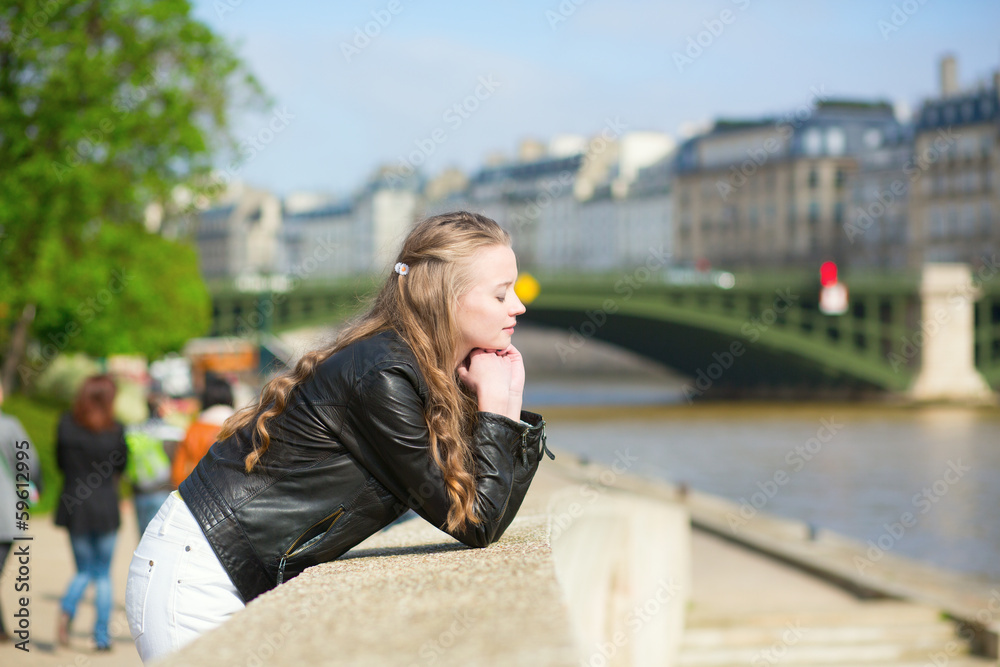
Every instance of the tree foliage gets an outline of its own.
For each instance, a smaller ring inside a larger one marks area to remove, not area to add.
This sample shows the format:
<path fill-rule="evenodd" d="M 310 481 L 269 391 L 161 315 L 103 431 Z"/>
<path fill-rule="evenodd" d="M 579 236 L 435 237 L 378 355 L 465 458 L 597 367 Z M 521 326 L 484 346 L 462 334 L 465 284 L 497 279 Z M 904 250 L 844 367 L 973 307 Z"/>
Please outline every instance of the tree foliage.
<path fill-rule="evenodd" d="M 44 358 L 50 358 L 55 351 L 71 350 L 99 356 L 122 353 L 138 353 L 156 357 L 182 346 L 187 339 L 207 333 L 210 325 L 210 298 L 204 283 L 199 279 L 196 253 L 189 245 L 165 239 L 134 226 L 103 225 L 80 250 L 74 249 L 57 237 L 43 239 L 33 281 L 25 287 L 25 296 L 31 302 L 49 305 L 39 310 L 34 322 L 34 329 Z"/>
<path fill-rule="evenodd" d="M 207 187 L 213 156 L 236 149 L 230 128 L 230 109 L 265 103 L 261 89 L 226 43 L 193 16 L 187 0 L 21 0 L 0 4 L 0 347 L 26 304 L 38 306 L 31 333 L 42 341 L 76 322 L 82 329 L 65 348 L 101 355 L 116 352 L 157 353 L 180 346 L 185 337 L 205 331 L 208 303 L 191 249 L 146 232 L 146 207 L 157 202 L 165 211 L 168 228 L 171 218 L 184 213 L 174 195 L 182 189 L 195 194 Z M 81 306 L 106 288 L 114 270 L 124 266 L 133 274 L 120 297 L 84 323 Z"/>

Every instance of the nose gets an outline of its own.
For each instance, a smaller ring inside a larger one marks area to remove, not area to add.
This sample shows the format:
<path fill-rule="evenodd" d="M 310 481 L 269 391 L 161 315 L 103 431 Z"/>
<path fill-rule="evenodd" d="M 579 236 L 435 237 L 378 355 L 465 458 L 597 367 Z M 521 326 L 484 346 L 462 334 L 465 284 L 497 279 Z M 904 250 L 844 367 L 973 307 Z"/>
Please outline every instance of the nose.
<path fill-rule="evenodd" d="M 514 292 L 514 298 L 513 307 L 510 312 L 512 316 L 515 316 L 524 313 L 526 309 L 524 305 L 516 294 Z"/>

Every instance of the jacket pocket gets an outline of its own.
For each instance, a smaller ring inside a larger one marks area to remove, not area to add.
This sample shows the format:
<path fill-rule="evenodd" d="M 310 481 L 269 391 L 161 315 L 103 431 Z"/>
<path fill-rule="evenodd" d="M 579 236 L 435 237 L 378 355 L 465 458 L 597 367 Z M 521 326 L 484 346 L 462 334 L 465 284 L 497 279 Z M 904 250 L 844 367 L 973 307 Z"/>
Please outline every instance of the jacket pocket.
<path fill-rule="evenodd" d="M 301 554 L 322 540 L 344 513 L 344 506 L 342 505 L 333 512 L 311 526 L 297 538 L 293 542 L 284 552 L 280 560 L 277 578 L 277 583 L 281 584 L 283 580 L 286 561 Z"/>

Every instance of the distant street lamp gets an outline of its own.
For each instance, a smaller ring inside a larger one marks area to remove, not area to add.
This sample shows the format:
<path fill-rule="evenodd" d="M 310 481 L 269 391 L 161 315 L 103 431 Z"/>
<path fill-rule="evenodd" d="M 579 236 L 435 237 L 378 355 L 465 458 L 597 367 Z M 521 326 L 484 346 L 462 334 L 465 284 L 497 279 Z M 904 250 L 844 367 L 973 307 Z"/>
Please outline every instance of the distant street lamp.
<path fill-rule="evenodd" d="M 822 263 L 820 269 L 820 278 L 821 288 L 819 298 L 819 311 L 828 315 L 842 315 L 848 311 L 848 291 L 846 286 L 838 281 L 838 271 L 836 263 L 829 261 Z"/>

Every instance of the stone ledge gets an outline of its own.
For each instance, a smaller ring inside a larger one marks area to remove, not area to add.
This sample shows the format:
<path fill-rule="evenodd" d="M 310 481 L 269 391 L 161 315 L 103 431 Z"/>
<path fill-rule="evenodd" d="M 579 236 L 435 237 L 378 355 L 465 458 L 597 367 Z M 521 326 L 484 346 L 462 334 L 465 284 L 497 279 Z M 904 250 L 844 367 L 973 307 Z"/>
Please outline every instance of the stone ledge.
<path fill-rule="evenodd" d="M 573 477 L 557 453 L 557 461 L 544 461 L 518 514 L 500 540 L 484 549 L 468 548 L 419 518 L 397 523 L 369 538 L 336 561 L 316 566 L 258 598 L 228 622 L 156 664 L 161 665 L 255 665 L 278 664 L 397 666 L 450 665 L 496 665 L 571 666 L 595 660 L 607 665 L 639 665 L 654 656 L 658 664 L 669 664 L 682 633 L 684 603 L 691 584 L 687 573 L 688 521 L 684 508 Z M 586 490 L 592 500 L 572 510 L 578 496 Z M 682 558 L 659 557 L 670 544 Z M 564 515 L 571 518 L 553 532 L 554 518 Z M 647 605 L 639 624 L 635 605 Z M 611 470 L 592 465 L 591 470 Z"/>

